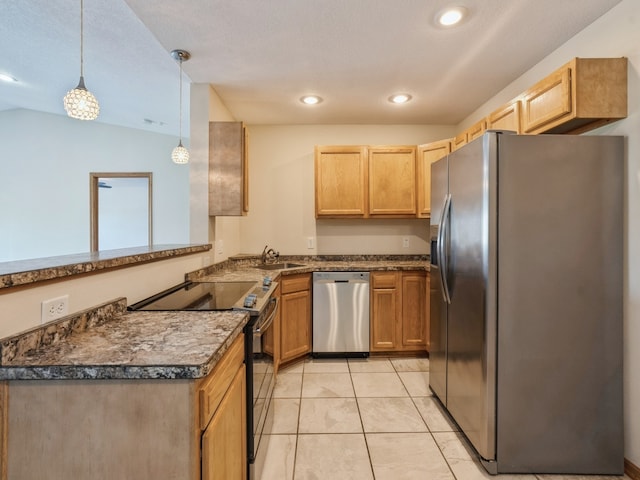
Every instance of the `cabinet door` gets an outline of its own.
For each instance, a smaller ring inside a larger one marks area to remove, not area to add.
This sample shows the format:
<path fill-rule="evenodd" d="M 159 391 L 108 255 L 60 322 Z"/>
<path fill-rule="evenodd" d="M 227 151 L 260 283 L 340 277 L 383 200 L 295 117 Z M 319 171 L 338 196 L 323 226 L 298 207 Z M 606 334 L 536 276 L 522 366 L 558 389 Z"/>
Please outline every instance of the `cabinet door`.
<path fill-rule="evenodd" d="M 426 307 L 426 272 L 406 272 L 402 274 L 402 348 L 408 350 L 425 350 L 427 345 L 427 336 L 428 338 Z"/>
<path fill-rule="evenodd" d="M 209 178 L 208 191 L 210 216 L 239 216 L 246 215 L 248 208 L 248 159 L 246 151 L 246 130 L 242 122 L 209 122 Z"/>
<path fill-rule="evenodd" d="M 327 217 L 338 216 L 362 217 L 366 216 L 367 177 L 366 148 L 361 146 L 315 146 L 315 203 L 316 217 L 329 216 Z"/>
<path fill-rule="evenodd" d="M 246 429 L 245 366 L 243 365 L 238 370 L 231 384 L 211 421 L 202 436 L 202 480 L 245 480 L 247 475 L 246 468 Z"/>
<path fill-rule="evenodd" d="M 451 150 L 451 139 L 424 144 L 417 147 L 417 181 L 418 217 L 430 217 L 430 212 L 431 164 L 447 155 Z"/>
<path fill-rule="evenodd" d="M 487 119 L 487 129 L 500 130 L 505 130 L 514 131 L 521 134 L 520 119 L 520 100 L 515 100 L 496 110 L 489 115 Z"/>
<path fill-rule="evenodd" d="M 466 130 L 467 134 L 467 143 L 481 136 L 486 130 L 486 121 L 483 119 L 478 122 L 470 127 Z"/>
<path fill-rule="evenodd" d="M 558 70 L 539 82 L 526 92 L 523 98 L 522 105 L 522 127 L 523 133 L 533 133 L 543 126 L 567 115 L 572 111 L 571 90 L 571 69 L 568 65 Z"/>
<path fill-rule="evenodd" d="M 397 349 L 400 345 L 400 337 L 401 333 L 399 320 L 401 312 L 401 305 L 398 281 L 398 274 L 395 272 L 372 272 L 371 277 L 370 336 L 371 334 L 370 345 L 371 351 L 392 351 Z"/>
<path fill-rule="evenodd" d="M 309 290 L 305 290 L 281 295 L 281 312 L 280 345 L 281 362 L 285 362 L 307 354 L 311 351 L 311 295 Z"/>
<path fill-rule="evenodd" d="M 370 147 L 368 151 L 369 179 L 369 215 L 400 216 L 414 216 L 416 212 L 416 146 L 394 146 L 392 147 Z"/>
<path fill-rule="evenodd" d="M 465 131 L 453 137 L 451 144 L 451 151 L 454 151 L 465 145 L 467 142 L 467 132 Z"/>

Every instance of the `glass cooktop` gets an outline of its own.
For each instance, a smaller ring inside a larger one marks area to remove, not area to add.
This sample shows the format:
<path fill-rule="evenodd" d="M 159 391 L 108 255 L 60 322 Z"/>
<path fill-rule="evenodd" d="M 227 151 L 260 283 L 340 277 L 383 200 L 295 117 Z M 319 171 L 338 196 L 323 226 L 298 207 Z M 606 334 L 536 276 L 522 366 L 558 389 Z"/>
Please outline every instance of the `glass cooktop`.
<path fill-rule="evenodd" d="M 178 310 L 229 310 L 244 297 L 253 291 L 256 285 L 255 281 L 236 281 L 234 282 L 221 282 L 185 283 L 130 306 L 129 310 L 155 310 L 159 311 Z"/>

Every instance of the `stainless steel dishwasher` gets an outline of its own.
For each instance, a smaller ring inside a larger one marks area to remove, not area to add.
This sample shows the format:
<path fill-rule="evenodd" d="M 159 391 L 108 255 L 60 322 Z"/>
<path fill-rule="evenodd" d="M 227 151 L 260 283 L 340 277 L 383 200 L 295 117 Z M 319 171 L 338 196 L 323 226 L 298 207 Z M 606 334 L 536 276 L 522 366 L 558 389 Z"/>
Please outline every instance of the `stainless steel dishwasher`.
<path fill-rule="evenodd" d="M 369 353 L 369 280 L 370 274 L 366 272 L 314 272 L 313 277 L 313 336 L 312 353 L 314 357 L 327 356 L 350 356 L 367 357 Z"/>

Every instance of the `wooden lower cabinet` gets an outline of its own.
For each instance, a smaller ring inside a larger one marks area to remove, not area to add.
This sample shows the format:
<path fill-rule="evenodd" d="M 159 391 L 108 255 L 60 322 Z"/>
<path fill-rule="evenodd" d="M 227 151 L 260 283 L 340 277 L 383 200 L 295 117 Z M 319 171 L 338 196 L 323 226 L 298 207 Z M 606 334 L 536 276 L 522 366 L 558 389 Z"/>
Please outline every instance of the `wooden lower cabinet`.
<path fill-rule="evenodd" d="M 280 306 L 281 310 L 279 334 L 280 342 L 280 352 L 279 363 L 284 363 L 306 355 L 311 352 L 311 274 L 307 273 L 282 277 L 280 282 L 281 290 Z"/>
<path fill-rule="evenodd" d="M 236 374 L 214 416 L 202 435 L 202 480 L 213 480 L 242 479 L 246 478 L 246 470 L 247 466 L 246 459 L 246 408 L 245 367 L 243 364 Z"/>
<path fill-rule="evenodd" d="M 2 480 L 42 479 L 83 479 L 102 480 L 125 479 L 246 480 L 246 432 L 244 342 L 242 333 L 234 342 L 210 374 L 203 379 L 75 380 L 30 380 L 10 381 L 2 384 L 0 401 L 3 417 L 3 449 L 0 470 Z"/>
<path fill-rule="evenodd" d="M 409 271 L 405 272 L 371 272 L 371 342 L 370 347 L 372 352 L 403 352 L 418 351 L 423 352 L 427 350 L 428 327 L 427 273 L 422 271 Z"/>
<path fill-rule="evenodd" d="M 427 322 L 428 313 L 426 307 L 426 276 L 425 272 L 407 272 L 402 274 L 402 315 L 401 319 L 402 331 L 402 349 L 410 349 L 425 350 L 426 348 L 428 335 Z"/>
<path fill-rule="evenodd" d="M 401 318 L 401 305 L 399 276 L 399 272 L 371 272 L 370 279 L 370 287 L 371 291 L 370 304 L 370 323 L 371 351 L 392 351 L 397 349 L 399 344 L 399 325 L 397 320 Z"/>

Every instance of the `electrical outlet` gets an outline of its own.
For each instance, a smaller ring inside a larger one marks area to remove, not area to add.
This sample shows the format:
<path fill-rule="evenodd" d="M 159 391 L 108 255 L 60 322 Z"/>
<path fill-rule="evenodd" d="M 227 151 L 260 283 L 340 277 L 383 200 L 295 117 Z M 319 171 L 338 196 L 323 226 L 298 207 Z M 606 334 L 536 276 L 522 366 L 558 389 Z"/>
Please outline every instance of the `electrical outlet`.
<path fill-rule="evenodd" d="M 62 296 L 43 301 L 41 305 L 42 305 L 41 316 L 41 322 L 44 323 L 55 320 L 64 316 L 68 314 L 68 306 L 69 296 L 67 295 Z"/>
<path fill-rule="evenodd" d="M 402 240 L 402 244 L 403 248 L 409 248 L 410 244 L 410 240 L 409 237 L 403 237 Z"/>
<path fill-rule="evenodd" d="M 314 249 L 315 247 L 315 241 L 314 237 L 307 237 L 307 248 L 310 249 Z"/>
<path fill-rule="evenodd" d="M 210 265 L 211 262 L 210 257 L 211 256 L 203 256 L 202 259 L 202 267 L 206 267 Z"/>
<path fill-rule="evenodd" d="M 217 248 L 217 254 L 223 254 L 224 248 L 223 240 L 219 240 L 216 242 Z"/>

